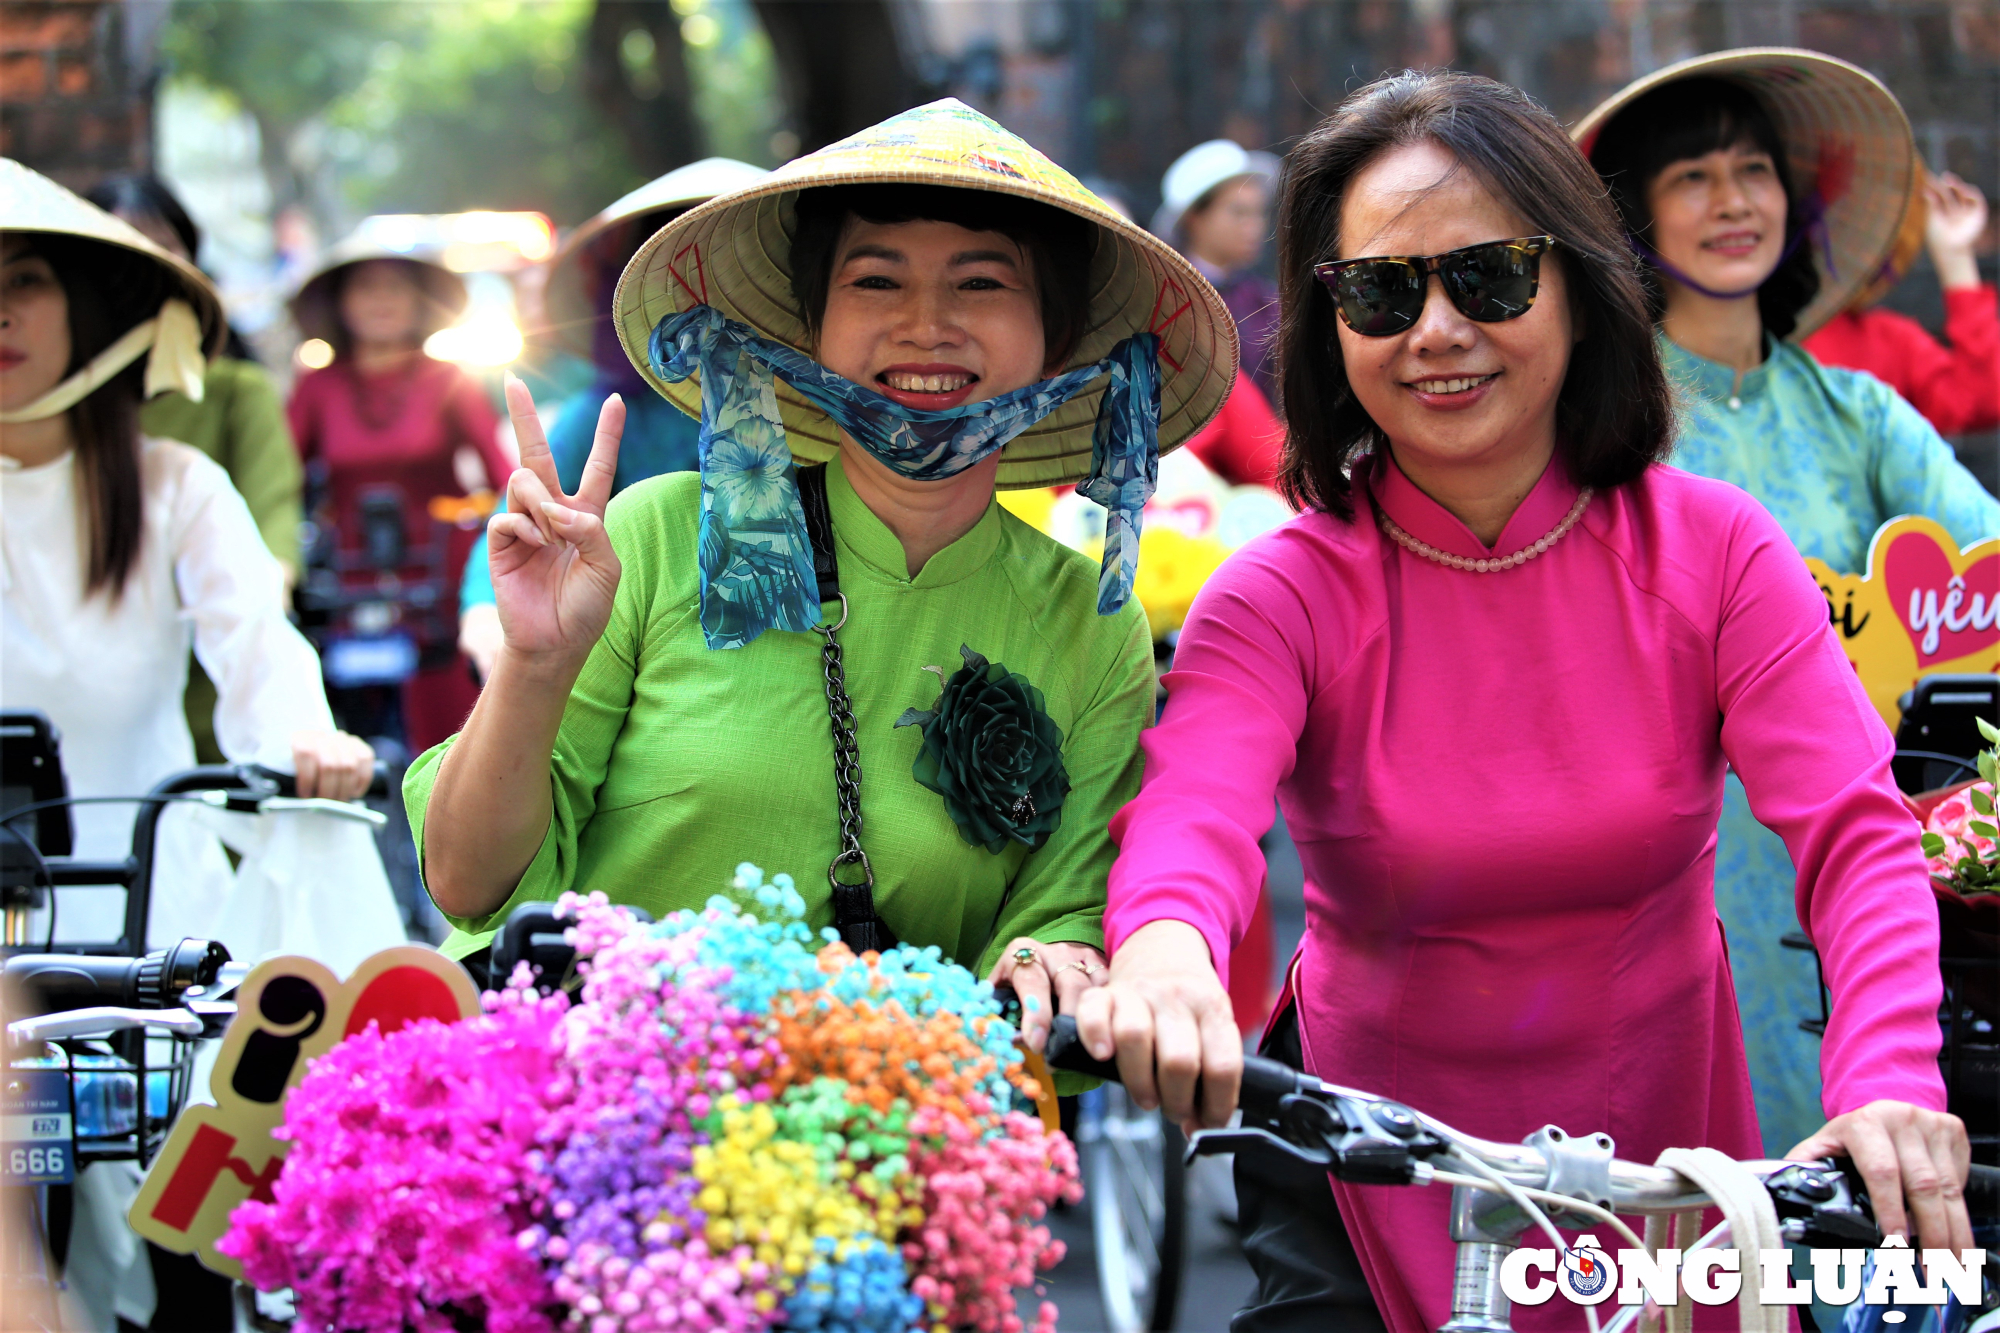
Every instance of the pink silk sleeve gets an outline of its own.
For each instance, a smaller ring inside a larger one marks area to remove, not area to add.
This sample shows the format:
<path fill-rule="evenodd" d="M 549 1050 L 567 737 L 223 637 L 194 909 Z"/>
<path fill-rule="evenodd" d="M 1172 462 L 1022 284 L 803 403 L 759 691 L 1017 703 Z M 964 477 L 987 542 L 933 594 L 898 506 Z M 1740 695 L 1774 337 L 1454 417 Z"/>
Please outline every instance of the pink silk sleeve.
<path fill-rule="evenodd" d="M 1796 914 L 1820 952 L 1833 1002 L 1822 1049 L 1823 1106 L 1830 1118 L 1886 1097 L 1941 1111 L 1945 1104 L 1940 1069 L 1938 923 L 1915 822 L 1903 805 L 1890 773 L 1893 740 L 1856 679 L 1828 625 L 1825 602 L 1792 545 L 1768 513 L 1747 507 L 1732 537 L 1716 640 L 1717 690 L 1724 752 L 1744 784 L 1753 814 L 1784 840 L 1796 868 Z"/>
<path fill-rule="evenodd" d="M 1268 557 L 1284 548 L 1268 542 L 1228 560 L 1199 593 L 1177 647 L 1174 670 L 1163 677 L 1168 699 L 1161 721 L 1140 737 L 1147 764 L 1140 792 L 1111 822 L 1111 834 L 1120 851 L 1110 876 L 1105 935 L 1111 953 L 1137 928 L 1161 919 L 1181 920 L 1201 930 L 1225 985 L 1231 949 L 1249 927 L 1266 869 L 1259 841 L 1273 822 L 1275 790 L 1292 770 L 1308 704 L 1307 669 L 1313 628 L 1295 582 Z"/>

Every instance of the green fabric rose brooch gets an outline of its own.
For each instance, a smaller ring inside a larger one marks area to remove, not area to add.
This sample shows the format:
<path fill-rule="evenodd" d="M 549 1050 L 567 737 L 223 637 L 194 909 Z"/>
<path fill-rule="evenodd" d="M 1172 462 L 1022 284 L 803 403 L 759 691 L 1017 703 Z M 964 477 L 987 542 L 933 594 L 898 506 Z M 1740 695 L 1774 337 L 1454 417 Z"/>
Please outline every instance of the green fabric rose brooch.
<path fill-rule="evenodd" d="M 1024 677 L 962 645 L 965 666 L 946 679 L 940 667 L 925 667 L 945 681 L 932 710 L 907 709 L 894 725 L 922 728 L 923 745 L 911 771 L 917 782 L 940 795 L 963 840 L 997 855 L 1011 840 L 1037 850 L 1056 832 L 1070 783 L 1060 755 L 1064 735 L 1044 710 L 1043 694 Z"/>

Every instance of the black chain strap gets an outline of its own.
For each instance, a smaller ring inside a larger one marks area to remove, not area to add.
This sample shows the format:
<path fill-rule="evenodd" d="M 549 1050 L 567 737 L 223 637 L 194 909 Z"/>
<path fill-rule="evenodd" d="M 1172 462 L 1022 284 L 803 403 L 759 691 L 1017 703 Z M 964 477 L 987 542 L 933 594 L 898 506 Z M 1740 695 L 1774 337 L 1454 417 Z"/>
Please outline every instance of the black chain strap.
<path fill-rule="evenodd" d="M 848 601 L 838 587 L 837 566 L 833 550 L 824 468 L 799 470 L 799 487 L 823 602 L 839 598 L 841 617 L 832 624 L 813 627 L 823 638 L 822 654 L 824 685 L 834 751 L 840 849 L 828 868 L 836 926 L 842 939 L 856 954 L 893 948 L 898 940 L 879 914 L 874 903 L 872 866 L 862 845 L 861 768 L 851 702 L 845 686 L 842 649 L 835 634 L 848 620 Z M 843 866 L 859 872 L 859 880 L 842 881 Z"/>

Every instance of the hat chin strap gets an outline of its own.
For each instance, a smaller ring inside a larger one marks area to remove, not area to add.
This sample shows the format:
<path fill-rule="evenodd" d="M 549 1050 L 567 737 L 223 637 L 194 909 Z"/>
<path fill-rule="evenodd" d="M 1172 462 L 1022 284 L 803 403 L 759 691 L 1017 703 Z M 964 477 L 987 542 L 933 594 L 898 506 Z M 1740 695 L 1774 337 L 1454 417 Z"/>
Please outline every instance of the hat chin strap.
<path fill-rule="evenodd" d="M 199 321 L 188 302 L 174 297 L 163 304 L 158 315 L 137 325 L 98 354 L 91 362 L 26 406 L 0 413 L 0 424 L 19 424 L 45 419 L 68 410 L 150 351 L 146 367 L 143 395 L 147 399 L 164 392 L 179 391 L 197 403 L 202 399 L 206 367 Z"/>
<path fill-rule="evenodd" d="M 1830 276 L 1835 276 L 1830 238 L 1827 233 L 1825 205 L 1816 189 L 1799 204 L 1799 224 L 1766 278 L 1755 285 L 1737 290 L 1721 290 L 1707 287 L 1668 260 L 1649 244 L 1635 234 L 1627 232 L 1628 246 L 1645 262 L 1683 286 L 1711 299 L 1734 300 L 1753 297 L 1809 238 L 1817 238 Z"/>

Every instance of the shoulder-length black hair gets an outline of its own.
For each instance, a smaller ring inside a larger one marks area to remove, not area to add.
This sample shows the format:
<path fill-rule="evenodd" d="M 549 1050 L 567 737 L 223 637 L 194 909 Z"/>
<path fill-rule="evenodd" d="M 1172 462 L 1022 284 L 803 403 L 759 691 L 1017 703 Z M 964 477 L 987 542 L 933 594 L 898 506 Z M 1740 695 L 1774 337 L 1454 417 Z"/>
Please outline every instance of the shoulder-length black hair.
<path fill-rule="evenodd" d="M 1802 206 L 1780 135 L 1764 104 L 1748 88 L 1721 78 L 1695 77 L 1669 83 L 1633 101 L 1602 127 L 1592 147 L 1591 161 L 1609 187 L 1627 231 L 1649 244 L 1653 222 L 1646 200 L 1647 187 L 1667 165 L 1723 149 L 1752 145 L 1771 157 L 1787 203 L 1784 257 L 1756 292 L 1764 330 L 1782 340 L 1796 328 L 1798 314 L 1819 294 L 1820 278 L 1810 247 L 1800 235 L 1813 222 Z M 1642 271 L 1650 309 L 1656 321 L 1665 311 L 1665 296 L 1656 273 L 1649 264 Z"/>
<path fill-rule="evenodd" d="M 75 448 L 79 498 L 86 525 L 85 597 L 104 592 L 117 601 L 140 553 L 145 525 L 139 446 L 139 409 L 143 398 L 146 357 L 142 356 L 67 411 Z M 44 257 L 54 271 L 67 299 L 71 352 L 64 379 L 78 371 L 137 324 L 156 315 L 175 285 L 161 263 L 125 248 L 62 234 L 30 233 L 26 252 Z"/>
<path fill-rule="evenodd" d="M 1553 235 L 1580 341 L 1573 348 L 1557 405 L 1557 450 L 1576 483 L 1603 489 L 1633 480 L 1671 450 L 1673 421 L 1670 395 L 1634 258 L 1601 180 L 1552 115 L 1515 87 L 1457 72 L 1405 72 L 1361 88 L 1300 142 L 1289 159 L 1279 212 L 1281 399 L 1289 434 L 1279 484 L 1293 504 L 1353 518 L 1349 465 L 1364 452 L 1386 448 L 1386 437 L 1360 404 L 1345 373 L 1334 304 L 1311 268 L 1339 256 L 1341 212 L 1347 187 L 1356 175 L 1385 151 L 1428 141 L 1444 149 L 1540 233 Z"/>

